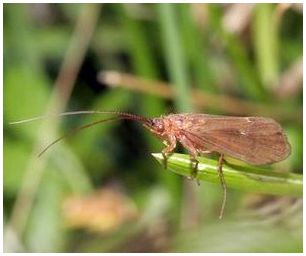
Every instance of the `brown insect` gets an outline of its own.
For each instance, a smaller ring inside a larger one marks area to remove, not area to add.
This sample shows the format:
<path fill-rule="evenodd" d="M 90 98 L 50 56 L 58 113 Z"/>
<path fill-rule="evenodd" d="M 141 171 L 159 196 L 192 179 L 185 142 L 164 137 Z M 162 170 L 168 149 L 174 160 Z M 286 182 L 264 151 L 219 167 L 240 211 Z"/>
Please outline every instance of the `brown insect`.
<path fill-rule="evenodd" d="M 192 165 L 192 178 L 197 178 L 198 162 L 196 158 L 199 154 L 206 154 L 215 152 L 219 154 L 218 174 L 224 191 L 222 205 L 219 218 L 222 218 L 226 200 L 226 186 L 222 170 L 225 154 L 253 165 L 263 165 L 275 163 L 285 159 L 290 153 L 290 145 L 280 125 L 272 119 L 261 117 L 236 117 L 201 114 L 190 113 L 182 114 L 172 114 L 156 118 L 148 118 L 128 113 L 121 112 L 95 111 L 78 111 L 74 112 L 67 112 L 57 115 L 62 116 L 84 114 L 113 114 L 117 117 L 97 121 L 75 129 L 51 143 L 40 154 L 40 155 L 53 145 L 68 135 L 97 124 L 109 121 L 124 119 L 137 121 L 141 123 L 154 134 L 162 140 L 166 146 L 162 151 L 165 162 L 165 167 L 167 167 L 167 158 L 174 150 L 178 142 L 187 150 L 190 156 Z M 13 122 L 12 124 L 22 123 L 45 118 L 51 116 L 44 116 Z"/>

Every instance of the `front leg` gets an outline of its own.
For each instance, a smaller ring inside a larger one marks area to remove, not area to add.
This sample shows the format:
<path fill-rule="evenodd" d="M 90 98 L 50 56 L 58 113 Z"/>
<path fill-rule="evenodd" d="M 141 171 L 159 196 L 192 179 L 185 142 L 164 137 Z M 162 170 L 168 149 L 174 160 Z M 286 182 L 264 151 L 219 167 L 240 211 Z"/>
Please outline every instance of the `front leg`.
<path fill-rule="evenodd" d="M 184 135 L 179 138 L 180 143 L 182 144 L 184 148 L 186 148 L 190 156 L 192 170 L 191 175 L 191 179 L 196 178 L 198 186 L 199 185 L 200 185 L 198 178 L 197 180 L 198 168 L 198 163 L 199 163 L 197 159 L 196 158 L 198 154 L 198 153 L 197 149 L 196 149 L 191 141 Z"/>
<path fill-rule="evenodd" d="M 168 146 L 162 150 L 162 154 L 164 159 L 164 168 L 167 169 L 167 159 L 168 159 L 167 155 L 171 154 L 176 147 L 176 137 L 173 135 L 169 135 L 167 138 L 167 140 L 165 140 L 165 144 Z"/>

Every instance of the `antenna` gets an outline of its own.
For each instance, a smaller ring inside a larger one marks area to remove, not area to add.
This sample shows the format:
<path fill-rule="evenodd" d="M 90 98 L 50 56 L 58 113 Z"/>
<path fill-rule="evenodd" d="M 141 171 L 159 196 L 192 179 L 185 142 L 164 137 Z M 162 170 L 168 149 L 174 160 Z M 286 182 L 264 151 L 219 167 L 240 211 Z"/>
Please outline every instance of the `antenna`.
<path fill-rule="evenodd" d="M 80 115 L 100 114 L 111 114 L 120 116 L 126 119 L 138 121 L 144 123 L 149 123 L 151 119 L 140 116 L 137 115 L 124 112 L 114 111 L 100 111 L 91 110 L 87 111 L 75 111 L 65 112 L 57 114 L 49 114 L 35 117 L 27 119 L 20 120 L 8 123 L 11 125 L 26 123 L 30 122 L 44 119 L 48 118 L 65 116 Z"/>
<path fill-rule="evenodd" d="M 137 121 L 147 125 L 151 125 L 151 119 L 147 118 L 137 115 L 125 112 L 113 111 L 101 111 L 90 110 L 86 111 L 75 111 L 65 112 L 57 114 L 50 114 L 39 116 L 34 117 L 32 118 L 20 120 L 8 123 L 11 125 L 22 124 L 49 118 L 56 117 L 56 118 L 64 116 L 80 115 L 101 114 L 107 114 L 118 115 L 115 117 L 101 120 L 97 121 L 84 125 L 80 127 L 74 128 L 69 131 L 65 134 L 54 141 L 48 145 L 39 153 L 38 157 L 39 157 L 43 154 L 52 146 L 66 137 L 70 136 L 84 129 L 88 128 L 97 124 L 111 121 L 122 120 L 122 119 L 131 120 Z"/>

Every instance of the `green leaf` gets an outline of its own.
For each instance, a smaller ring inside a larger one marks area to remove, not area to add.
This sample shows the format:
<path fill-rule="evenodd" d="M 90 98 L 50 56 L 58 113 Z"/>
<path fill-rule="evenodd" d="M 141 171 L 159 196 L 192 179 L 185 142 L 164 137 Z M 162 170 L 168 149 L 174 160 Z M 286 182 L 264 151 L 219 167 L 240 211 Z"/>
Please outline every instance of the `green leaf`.
<path fill-rule="evenodd" d="M 251 192 L 256 192 L 277 195 L 284 195 L 298 197 L 302 197 L 303 187 L 303 179 L 302 175 L 290 173 L 281 173 L 273 172 L 267 168 L 250 166 L 235 166 L 225 163 L 223 166 L 223 172 L 227 187 Z M 200 180 L 216 183 L 220 183 L 217 170 L 218 166 L 218 161 L 211 159 L 200 157 L 196 158 L 199 161 L 197 179 Z M 168 169 L 173 172 L 190 178 L 192 169 L 189 155 L 179 154 L 174 153 L 167 160 Z M 164 160 L 162 154 L 156 153 L 151 155 L 153 155 L 159 163 L 163 164 Z"/>
<path fill-rule="evenodd" d="M 210 57 L 208 53 L 208 39 L 207 30 L 205 29 L 202 30 L 195 21 L 195 16 L 193 18 L 192 5 L 183 3 L 176 6 L 179 13 L 179 19 L 180 29 L 182 36 L 182 43 L 184 50 L 186 53 L 186 62 L 189 63 L 190 61 L 190 72 L 194 77 L 194 82 L 197 87 L 202 89 L 203 91 L 214 92 L 218 91 L 218 89 L 215 85 L 216 81 L 214 74 L 212 74 L 211 61 Z"/>
<path fill-rule="evenodd" d="M 222 12 L 223 10 L 221 5 L 212 4 L 208 6 L 208 11 L 210 23 L 213 32 L 218 36 L 220 41 L 224 46 L 225 52 L 228 56 L 228 58 L 234 68 L 235 75 L 239 80 L 238 86 L 239 92 L 250 98 L 255 100 L 266 99 L 267 96 L 263 88 L 258 75 L 248 55 L 248 52 L 245 46 L 240 39 L 235 35 L 225 30 L 222 24 Z"/>
<path fill-rule="evenodd" d="M 278 31 L 276 19 L 273 19 L 275 10 L 275 6 L 272 4 L 261 4 L 256 6 L 254 15 L 253 26 L 253 39 L 255 47 L 255 51 L 257 62 L 258 69 L 264 88 L 272 87 L 277 85 L 278 75 Z"/>

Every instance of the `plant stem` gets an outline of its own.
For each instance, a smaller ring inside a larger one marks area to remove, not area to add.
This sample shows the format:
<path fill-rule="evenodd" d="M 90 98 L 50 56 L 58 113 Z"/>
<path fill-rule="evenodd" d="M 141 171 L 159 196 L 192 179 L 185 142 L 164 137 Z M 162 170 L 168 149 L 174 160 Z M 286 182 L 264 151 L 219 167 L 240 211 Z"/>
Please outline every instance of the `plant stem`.
<path fill-rule="evenodd" d="M 175 6 L 170 4 L 157 4 L 158 11 L 161 27 L 162 38 L 164 45 L 166 62 L 171 82 L 175 86 L 174 90 L 175 94 L 175 98 L 174 99 L 176 107 L 179 111 L 188 111 L 192 110 L 192 106 L 191 97 L 189 86 L 189 80 L 186 63 L 185 56 L 181 44 L 182 44 L 178 26 L 176 22 L 177 14 L 175 10 Z"/>
<path fill-rule="evenodd" d="M 284 105 L 282 102 L 273 102 L 273 104 L 267 103 L 260 103 L 252 102 L 228 95 L 205 92 L 203 90 L 195 89 L 190 90 L 191 96 L 191 100 L 194 105 L 201 109 L 209 108 L 224 113 L 232 115 L 238 115 L 245 116 L 243 115 L 268 116 L 280 120 L 292 120 L 296 122 L 301 122 L 302 113 L 296 110 L 295 106 Z M 142 78 L 131 74 L 114 71 L 101 71 L 98 77 L 99 81 L 112 88 L 121 88 L 141 93 L 155 95 L 167 99 L 173 100 L 175 96 L 175 90 L 172 84 L 157 80 L 151 80 Z"/>
<path fill-rule="evenodd" d="M 232 188 L 250 192 L 255 192 L 276 195 L 283 195 L 297 197 L 302 197 L 303 189 L 303 179 L 302 175 L 291 173 L 281 173 L 273 172 L 267 168 L 251 166 L 235 166 L 225 163 L 223 166 L 224 177 L 228 188 Z M 211 159 L 201 157 L 197 157 L 199 162 L 197 179 L 220 184 L 217 170 L 218 166 L 218 161 Z M 189 155 L 179 154 L 174 153 L 168 158 L 167 165 L 169 170 L 175 173 L 189 177 L 191 176 L 191 164 Z M 153 155 L 159 163 L 163 164 L 163 156 L 159 153 L 154 153 Z"/>

